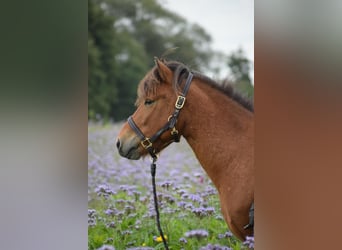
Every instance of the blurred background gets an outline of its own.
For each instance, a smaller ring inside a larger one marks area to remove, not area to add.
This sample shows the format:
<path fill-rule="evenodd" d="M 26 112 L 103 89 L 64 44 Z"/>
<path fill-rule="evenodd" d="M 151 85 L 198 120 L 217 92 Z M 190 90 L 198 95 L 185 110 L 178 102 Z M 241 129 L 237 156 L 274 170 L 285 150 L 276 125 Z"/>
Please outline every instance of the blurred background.
<path fill-rule="evenodd" d="M 220 83 L 227 82 L 235 85 L 237 90 L 249 98 L 253 98 L 254 90 L 253 74 L 254 40 L 254 3 L 250 1 L 225 1 L 221 0 L 207 1 L 174 1 L 158 0 L 128 1 L 112 0 L 88 0 L 88 119 L 95 121 L 120 121 L 125 119 L 135 110 L 136 89 L 139 82 L 153 65 L 155 56 L 162 57 L 166 54 L 165 58 L 183 62 L 192 69 L 199 71 L 216 80 Z M 171 48 L 178 48 L 171 53 L 167 54 Z"/>

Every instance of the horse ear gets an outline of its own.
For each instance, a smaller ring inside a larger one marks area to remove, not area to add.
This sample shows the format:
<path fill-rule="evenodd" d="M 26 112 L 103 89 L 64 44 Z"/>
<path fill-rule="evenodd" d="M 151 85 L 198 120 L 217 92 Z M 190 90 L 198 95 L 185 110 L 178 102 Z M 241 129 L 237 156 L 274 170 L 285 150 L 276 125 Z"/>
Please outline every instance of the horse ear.
<path fill-rule="evenodd" d="M 156 64 L 159 75 L 163 81 L 167 82 L 168 83 L 172 83 L 173 75 L 172 71 L 170 70 L 166 64 L 156 57 L 154 59 Z"/>

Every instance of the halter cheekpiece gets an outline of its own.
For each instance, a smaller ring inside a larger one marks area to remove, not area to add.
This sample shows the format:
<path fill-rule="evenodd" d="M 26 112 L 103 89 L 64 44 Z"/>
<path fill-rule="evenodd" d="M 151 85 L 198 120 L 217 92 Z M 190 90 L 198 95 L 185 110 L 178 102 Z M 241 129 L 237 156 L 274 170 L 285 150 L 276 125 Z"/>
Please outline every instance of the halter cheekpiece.
<path fill-rule="evenodd" d="M 192 83 L 193 73 L 189 72 L 184 88 L 180 95 L 178 95 L 175 105 L 175 109 L 172 115 L 169 116 L 168 120 L 164 126 L 160 129 L 152 136 L 150 138 L 146 137 L 136 124 L 131 115 L 128 119 L 128 123 L 132 129 L 138 136 L 141 140 L 141 144 L 143 148 L 147 150 L 153 159 L 157 159 L 155 147 L 154 149 L 153 144 L 165 131 L 171 130 L 171 134 L 174 142 L 180 142 L 180 136 L 177 129 L 175 127 L 180 111 L 183 107 L 185 103 L 187 94 L 190 87 L 191 81 Z"/>

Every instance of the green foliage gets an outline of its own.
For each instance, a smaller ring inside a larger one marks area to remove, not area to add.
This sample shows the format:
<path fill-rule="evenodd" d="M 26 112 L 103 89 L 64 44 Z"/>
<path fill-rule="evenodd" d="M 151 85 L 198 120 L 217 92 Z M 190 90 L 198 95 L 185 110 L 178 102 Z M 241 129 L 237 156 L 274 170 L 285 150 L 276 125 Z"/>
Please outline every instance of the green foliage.
<path fill-rule="evenodd" d="M 112 28 L 114 18 L 111 17 L 105 14 L 101 8 L 90 0 L 88 3 L 88 115 L 90 119 L 94 119 L 97 114 L 102 114 L 106 119 L 108 116 L 112 100 L 116 98 L 117 92 L 117 88 L 115 84 L 115 80 L 117 76 L 115 56 L 116 52 L 116 48 L 113 42 L 115 36 L 115 32 Z"/>
<path fill-rule="evenodd" d="M 253 99 L 254 93 L 254 88 L 251 82 L 250 73 L 251 67 L 251 63 L 247 57 L 245 55 L 242 49 L 241 48 L 236 51 L 230 54 L 228 58 L 228 65 L 231 71 L 233 81 L 237 90 L 245 95 L 249 98 Z"/>
<path fill-rule="evenodd" d="M 230 55 L 228 59 L 228 65 L 231 70 L 234 81 L 237 82 L 244 81 L 251 82 L 250 75 L 249 77 L 250 67 L 250 62 L 246 56 L 245 56 L 243 51 L 241 48 L 236 51 L 230 54 Z"/>
<path fill-rule="evenodd" d="M 137 85 L 142 78 L 153 65 L 153 56 L 161 56 L 171 48 L 176 47 L 180 48 L 167 58 L 181 61 L 198 70 L 208 67 L 212 53 L 209 47 L 211 38 L 199 25 L 190 25 L 181 17 L 165 9 L 155 0 L 132 1 L 110 0 L 88 0 L 88 7 L 89 11 L 88 24 L 89 28 L 88 45 L 89 86 L 88 91 L 88 113 L 89 119 L 95 119 L 97 115 L 106 120 L 110 118 L 117 120 L 124 119 L 133 112 Z"/>
<path fill-rule="evenodd" d="M 135 201 L 123 192 L 111 196 L 110 199 L 104 199 L 98 200 L 90 206 L 94 208 L 100 213 L 97 216 L 97 225 L 88 228 L 88 249 L 96 249 L 105 244 L 114 245 L 116 249 L 126 249 L 128 245 L 132 247 L 143 246 L 153 247 L 156 249 L 163 249 L 163 243 L 155 240 L 155 236 L 159 236 L 154 217 L 148 217 L 144 216 L 148 210 L 149 202 Z M 168 206 L 178 212 L 170 214 L 162 214 L 162 219 L 161 221 L 164 232 L 167 236 L 167 242 L 172 249 L 197 249 L 209 243 L 215 244 L 219 244 L 223 246 L 229 246 L 233 249 L 245 249 L 240 242 L 234 237 L 218 239 L 218 234 L 224 234 L 227 230 L 227 226 L 223 219 L 213 219 L 214 215 L 211 217 L 205 217 L 201 218 L 188 211 L 182 211 L 178 209 L 176 204 Z M 116 216 L 111 216 L 104 213 L 105 207 L 112 206 L 120 210 L 125 206 L 115 206 L 115 200 L 121 199 L 127 202 L 131 201 L 135 203 L 134 216 L 130 216 L 130 213 L 126 213 L 120 219 Z M 209 236 L 202 239 L 194 238 L 186 238 L 187 243 L 182 243 L 178 240 L 183 237 L 186 232 L 197 228 L 204 228 L 208 230 Z M 217 196 L 211 200 L 215 205 L 216 210 L 220 212 L 220 209 Z M 114 222 L 113 227 L 108 226 L 109 222 Z"/>
<path fill-rule="evenodd" d="M 112 119 L 116 121 L 126 119 L 135 109 L 134 104 L 136 97 L 136 89 L 139 82 L 147 72 L 154 64 L 154 56 L 161 57 L 173 48 L 179 48 L 172 53 L 168 55 L 168 59 L 180 61 L 199 71 L 216 71 L 212 66 L 212 60 L 218 53 L 210 49 L 211 38 L 201 26 L 194 24 L 190 24 L 182 17 L 166 9 L 156 0 L 143 0 L 139 1 L 131 0 L 88 0 L 88 118 L 92 120 L 99 119 L 107 120 Z M 245 68 L 246 62 L 242 61 L 240 54 L 232 55 L 229 65 L 239 81 L 244 80 L 250 81 L 246 74 L 249 68 Z M 252 91 L 248 87 L 246 91 Z M 245 86 L 241 89 L 246 90 Z"/>

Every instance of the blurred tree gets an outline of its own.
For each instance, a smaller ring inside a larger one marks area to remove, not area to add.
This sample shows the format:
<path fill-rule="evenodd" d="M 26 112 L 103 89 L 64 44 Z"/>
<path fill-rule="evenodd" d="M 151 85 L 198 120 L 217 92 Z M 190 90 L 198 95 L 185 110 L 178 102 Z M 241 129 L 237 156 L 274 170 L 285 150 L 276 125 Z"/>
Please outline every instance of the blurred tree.
<path fill-rule="evenodd" d="M 117 94 L 117 88 L 115 84 L 115 80 L 117 77 L 115 55 L 117 50 L 113 41 L 115 37 L 115 31 L 112 27 L 114 19 L 104 13 L 102 9 L 92 1 L 88 1 L 88 117 L 93 120 L 99 114 L 103 116 L 107 120 L 112 100 L 116 98 Z"/>
<path fill-rule="evenodd" d="M 89 82 L 88 95 L 88 101 L 89 119 L 94 119 L 98 113 L 105 119 L 111 118 L 115 120 L 126 119 L 133 111 L 137 84 L 154 64 L 154 56 L 162 57 L 164 53 L 172 48 L 179 47 L 167 58 L 181 61 L 196 70 L 209 72 L 211 59 L 215 53 L 210 49 L 211 37 L 200 26 L 187 23 L 185 19 L 166 9 L 156 0 L 143 0 L 139 1 L 131 0 L 88 0 L 89 9 L 88 20 L 89 24 L 88 47 Z"/>
<path fill-rule="evenodd" d="M 234 82 L 235 86 L 238 90 L 239 91 L 244 94 L 249 98 L 253 98 L 254 94 L 254 88 L 251 82 L 250 73 L 251 67 L 251 63 L 247 57 L 245 56 L 244 51 L 240 48 L 236 51 L 231 53 L 228 57 L 228 65 L 230 69 L 233 80 L 232 78 L 233 83 Z"/>
<path fill-rule="evenodd" d="M 185 19 L 174 13 L 162 7 L 157 0 L 144 0 L 138 1 L 128 0 L 124 1 L 120 0 L 98 0 L 97 2 L 105 9 L 108 14 L 115 17 L 116 21 L 113 27 L 119 32 L 126 32 L 137 42 L 142 46 L 149 60 L 148 69 L 153 65 L 153 56 L 162 56 L 168 49 L 178 47 L 174 53 L 167 58 L 179 60 L 194 67 L 199 70 L 209 67 L 209 62 L 213 52 L 210 48 L 211 37 L 200 26 L 187 23 Z"/>

